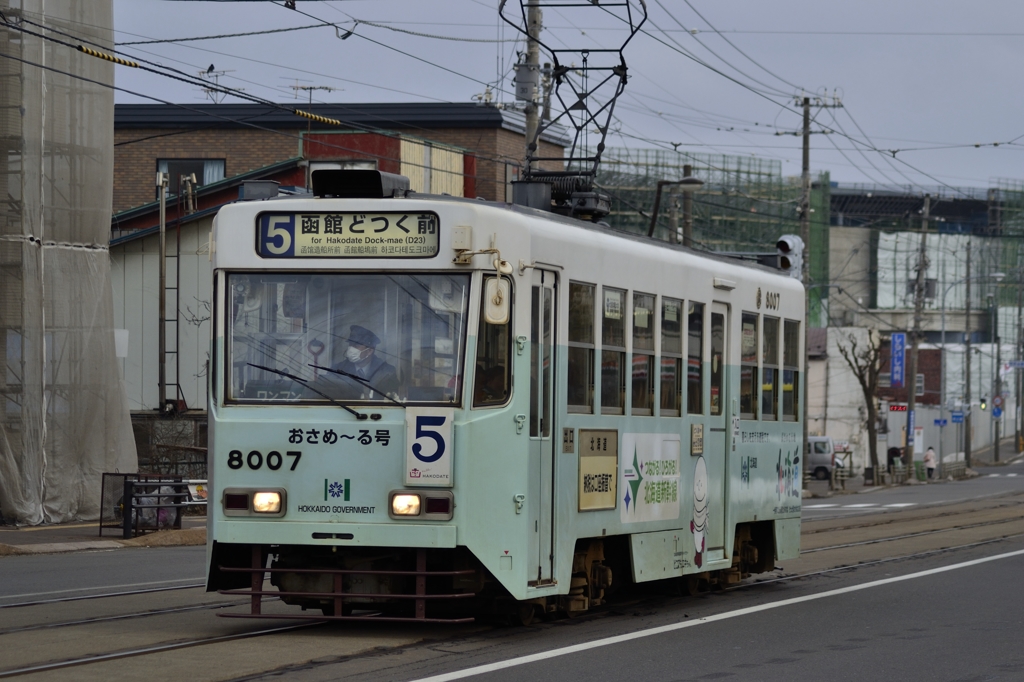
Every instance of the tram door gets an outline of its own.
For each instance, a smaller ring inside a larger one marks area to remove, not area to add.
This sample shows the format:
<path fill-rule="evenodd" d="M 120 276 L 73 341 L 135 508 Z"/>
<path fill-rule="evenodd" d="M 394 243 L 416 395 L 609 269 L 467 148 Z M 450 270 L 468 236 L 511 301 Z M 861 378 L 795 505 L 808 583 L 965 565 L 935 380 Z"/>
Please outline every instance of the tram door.
<path fill-rule="evenodd" d="M 709 433 L 705 434 L 705 457 L 708 489 L 708 526 L 706 540 L 707 560 L 712 561 L 725 558 L 726 490 L 725 481 L 726 467 L 732 440 L 730 432 L 733 415 L 739 418 L 732 403 L 729 374 L 730 363 L 734 361 L 730 353 L 732 338 L 728 304 L 713 302 L 711 307 L 710 326 L 710 388 Z"/>
<path fill-rule="evenodd" d="M 529 577 L 532 585 L 552 580 L 553 538 L 553 487 L 554 441 L 551 434 L 555 431 L 553 402 L 555 394 L 555 340 L 557 295 L 555 273 L 534 269 L 531 290 L 530 365 L 530 404 L 529 427 L 530 451 L 528 472 L 529 484 L 528 507 L 534 538 L 530 545 Z"/>

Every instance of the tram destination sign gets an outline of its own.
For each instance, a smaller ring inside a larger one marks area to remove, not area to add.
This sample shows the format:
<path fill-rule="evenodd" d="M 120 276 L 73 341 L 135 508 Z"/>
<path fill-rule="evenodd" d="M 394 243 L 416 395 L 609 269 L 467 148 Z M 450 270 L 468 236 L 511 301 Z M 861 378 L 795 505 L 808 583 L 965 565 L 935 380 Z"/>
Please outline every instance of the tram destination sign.
<path fill-rule="evenodd" d="M 439 217 L 434 213 L 356 213 L 346 212 L 312 213 L 303 212 L 277 213 L 266 212 L 257 217 L 257 254 L 264 258 L 427 258 L 436 256 L 439 251 Z"/>

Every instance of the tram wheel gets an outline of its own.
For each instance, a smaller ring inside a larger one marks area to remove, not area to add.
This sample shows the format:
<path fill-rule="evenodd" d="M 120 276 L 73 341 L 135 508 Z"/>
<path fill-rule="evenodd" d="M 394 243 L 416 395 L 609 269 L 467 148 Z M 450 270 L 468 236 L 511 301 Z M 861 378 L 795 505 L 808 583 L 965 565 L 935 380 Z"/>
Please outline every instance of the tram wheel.
<path fill-rule="evenodd" d="M 683 595 L 693 597 L 700 594 L 700 580 L 697 575 L 686 575 L 681 578 L 681 591 Z"/>
<path fill-rule="evenodd" d="M 516 607 L 511 617 L 513 624 L 521 626 L 528 626 L 534 622 L 536 615 L 536 605 L 532 603 L 519 603 Z"/>

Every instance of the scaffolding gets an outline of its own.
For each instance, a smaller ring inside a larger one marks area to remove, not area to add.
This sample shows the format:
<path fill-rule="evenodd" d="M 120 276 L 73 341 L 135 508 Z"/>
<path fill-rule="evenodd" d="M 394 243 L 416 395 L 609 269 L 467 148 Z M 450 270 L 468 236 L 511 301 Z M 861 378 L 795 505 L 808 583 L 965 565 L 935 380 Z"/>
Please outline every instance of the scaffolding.
<path fill-rule="evenodd" d="M 108 240 L 111 202 L 113 90 L 98 84 L 113 82 L 113 65 L 37 36 L 53 29 L 80 36 L 80 40 L 112 47 L 112 19 L 112 0 L 0 0 L 0 9 L 9 24 L 0 31 L 0 251 L 0 344 L 4 349 L 7 370 L 0 376 L 0 512 L 5 520 L 29 524 L 98 518 L 101 477 L 103 471 L 135 471 L 136 457 L 128 411 L 115 354 Z"/>

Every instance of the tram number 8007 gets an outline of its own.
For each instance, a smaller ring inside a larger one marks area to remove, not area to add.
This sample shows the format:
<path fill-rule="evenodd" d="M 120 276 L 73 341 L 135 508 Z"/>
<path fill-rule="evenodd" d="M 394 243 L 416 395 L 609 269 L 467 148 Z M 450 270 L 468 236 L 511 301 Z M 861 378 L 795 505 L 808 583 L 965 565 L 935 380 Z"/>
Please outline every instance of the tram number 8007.
<path fill-rule="evenodd" d="M 245 455 L 240 450 L 233 450 L 229 452 L 228 461 L 228 467 L 236 471 L 246 465 L 253 470 L 259 470 L 265 462 L 268 469 L 275 471 L 280 469 L 285 461 L 279 451 L 270 451 L 265 458 L 261 452 L 254 450 Z M 298 451 L 286 451 L 285 456 L 293 458 L 289 471 L 294 471 L 299 463 L 302 453 Z"/>

